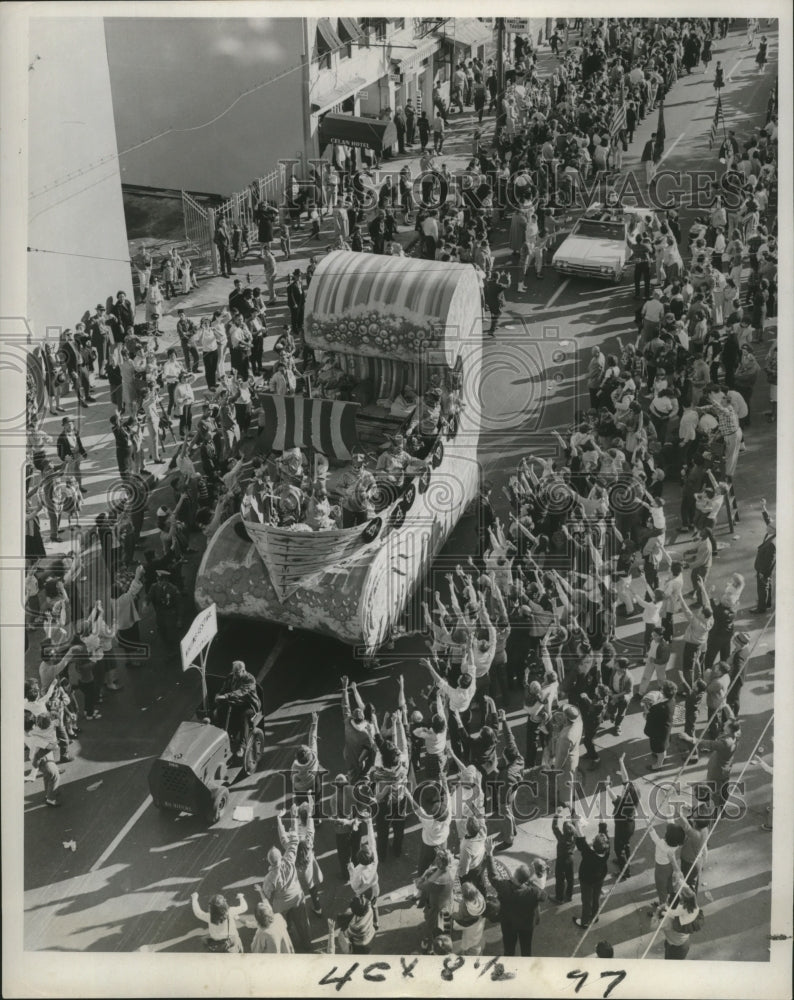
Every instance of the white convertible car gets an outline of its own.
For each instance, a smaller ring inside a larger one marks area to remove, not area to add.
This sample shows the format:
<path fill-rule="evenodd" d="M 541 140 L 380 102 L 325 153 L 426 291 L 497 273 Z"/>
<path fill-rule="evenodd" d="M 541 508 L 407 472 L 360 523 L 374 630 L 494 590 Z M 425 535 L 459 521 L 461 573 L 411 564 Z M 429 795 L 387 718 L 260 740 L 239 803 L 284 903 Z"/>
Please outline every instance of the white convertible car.
<path fill-rule="evenodd" d="M 631 255 L 630 239 L 633 243 L 641 232 L 652 230 L 657 220 L 654 213 L 650 210 L 631 207 L 607 208 L 601 205 L 593 205 L 586 210 L 553 256 L 552 264 L 561 274 L 580 275 L 619 282 L 623 275 L 627 262 Z"/>

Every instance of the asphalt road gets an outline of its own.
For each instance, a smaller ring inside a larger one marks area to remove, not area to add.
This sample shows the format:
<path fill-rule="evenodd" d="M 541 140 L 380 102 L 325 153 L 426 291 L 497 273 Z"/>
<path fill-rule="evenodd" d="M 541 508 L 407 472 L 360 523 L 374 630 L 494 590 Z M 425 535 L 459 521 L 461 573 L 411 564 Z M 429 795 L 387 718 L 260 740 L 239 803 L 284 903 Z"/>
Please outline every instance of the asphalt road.
<path fill-rule="evenodd" d="M 62 809 L 46 809 L 39 781 L 25 785 L 25 941 L 27 949 L 200 951 L 202 931 L 189 910 L 190 893 L 245 892 L 254 903 L 253 883 L 264 875 L 266 850 L 276 839 L 273 818 L 283 799 L 283 779 L 315 709 L 320 712 L 320 761 L 333 776 L 341 767 L 340 676 L 347 672 L 380 713 L 396 705 L 396 672 L 404 672 L 408 694 L 416 695 L 427 679 L 415 661 L 422 651 L 421 636 L 400 640 L 377 671 L 366 673 L 347 648 L 325 639 L 268 626 L 225 622 L 211 648 L 209 670 L 225 671 L 232 658 L 241 658 L 264 680 L 269 744 L 261 772 L 233 786 L 232 805 L 253 805 L 253 822 L 237 823 L 231 807 L 221 822 L 209 829 L 200 819 L 158 813 L 148 798 L 147 772 L 181 719 L 190 717 L 200 698 L 199 675 L 164 664 L 158 640 L 152 632 L 150 661 L 138 671 L 126 670 L 124 690 L 105 694 L 102 720 L 84 723 L 75 760 L 64 773 Z M 496 340 L 485 344 L 481 403 L 488 418 L 478 452 L 485 471 L 499 489 L 519 456 L 552 452 L 549 429 L 570 423 L 583 389 L 579 375 L 594 343 L 613 351 L 620 336 L 632 335 L 635 304 L 630 276 L 618 287 L 577 278 L 563 279 L 547 267 L 542 279 L 531 278 L 527 293 L 511 291 Z M 709 919 L 693 950 L 692 958 L 765 959 L 769 929 L 770 838 L 757 830 L 770 795 L 769 778 L 753 770 L 747 773 L 750 813 L 715 835 L 707 869 Z M 751 557 L 760 529 L 750 507 L 763 495 L 773 510 L 775 492 L 774 429 L 755 422 L 740 463 L 736 486 L 743 514 L 729 547 L 722 551 L 713 575 L 716 583 L 738 568 L 749 575 L 744 607 L 752 605 Z M 666 106 L 666 167 L 718 166 L 706 139 L 714 104 L 711 79 L 698 74 L 679 82 Z M 640 848 L 634 878 L 613 887 L 597 935 L 612 940 L 618 954 L 639 958 L 650 939 L 645 911 L 653 893 L 652 850 L 647 840 Z M 742 34 L 735 32 L 714 51 L 726 69 L 725 110 L 740 137 L 762 123 L 776 58 L 776 37 L 769 31 L 771 63 L 765 76 L 757 74 Z M 411 906 L 411 880 L 420 838 L 412 831 L 402 860 L 381 862 L 382 913 L 380 938 L 384 952 L 413 951 L 418 944 L 420 912 Z M 617 751 L 623 751 L 644 799 L 660 780 L 675 774 L 684 756 L 672 754 L 668 769 L 649 781 L 641 715 L 635 702 L 619 741 L 609 731 L 598 737 L 602 763 L 585 777 L 587 785 L 616 771 Z M 745 689 L 746 723 L 740 760 L 744 763 L 773 710 L 773 636 L 760 636 Z M 114 468 L 112 444 L 107 433 L 107 406 L 95 406 L 83 416 L 83 436 L 90 453 L 88 511 L 103 509 L 103 489 Z M 581 935 L 570 922 L 578 907 L 546 907 L 534 939 L 536 955 L 571 955 Z M 505 860 L 508 865 L 533 855 L 553 857 L 550 821 L 544 818 L 525 823 Z M 348 898 L 336 873 L 332 834 L 328 823 L 319 830 L 317 853 L 326 874 L 322 904 L 329 915 Z M 443 565 L 471 549 L 473 525 L 463 521 L 440 560 Z M 228 282 L 208 281 L 187 305 L 201 311 L 226 294 Z M 454 123 L 448 149 L 451 168 L 469 133 L 470 115 Z M 626 165 L 634 164 L 657 119 L 655 113 L 640 126 Z M 495 241 L 497 266 L 510 265 L 505 228 Z M 618 635 L 629 651 L 636 648 L 638 626 L 621 624 Z M 523 743 L 522 713 L 517 692 L 507 710 Z M 487 934 L 487 953 L 497 954 L 502 944 L 496 927 Z M 741 621 L 755 640 L 761 628 L 758 618 Z M 312 918 L 318 945 L 326 922 Z M 688 769 L 686 777 L 703 776 L 703 766 Z M 596 940 L 587 939 L 581 953 L 592 953 Z M 684 232 L 694 211 L 682 211 Z M 771 751 L 771 726 L 761 741 Z M 151 510 L 164 500 L 160 492 L 152 498 Z M 299 247 L 297 258 L 314 251 Z"/>

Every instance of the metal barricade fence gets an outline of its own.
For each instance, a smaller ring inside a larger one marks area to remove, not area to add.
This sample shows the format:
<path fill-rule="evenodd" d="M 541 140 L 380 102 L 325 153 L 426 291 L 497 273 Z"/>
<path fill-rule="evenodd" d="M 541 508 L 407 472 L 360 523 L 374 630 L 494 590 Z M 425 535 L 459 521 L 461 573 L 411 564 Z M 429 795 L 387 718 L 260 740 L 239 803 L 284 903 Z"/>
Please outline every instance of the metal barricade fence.
<path fill-rule="evenodd" d="M 192 265 L 197 271 L 199 267 L 206 267 L 216 271 L 213 239 L 214 229 L 210 212 L 199 204 L 193 197 L 183 190 L 181 193 L 185 234 L 187 245 L 197 253 Z"/>

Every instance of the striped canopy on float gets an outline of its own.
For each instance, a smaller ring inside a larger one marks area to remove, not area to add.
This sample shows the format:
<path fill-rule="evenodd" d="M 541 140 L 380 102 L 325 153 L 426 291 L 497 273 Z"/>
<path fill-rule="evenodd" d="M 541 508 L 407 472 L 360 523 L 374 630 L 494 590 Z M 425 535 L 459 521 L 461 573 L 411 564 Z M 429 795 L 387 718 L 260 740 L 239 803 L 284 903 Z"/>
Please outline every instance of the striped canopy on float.
<path fill-rule="evenodd" d="M 472 266 L 392 256 L 336 251 L 323 258 L 315 272 L 307 294 L 305 331 L 307 344 L 323 349 L 368 356 L 415 360 L 418 352 L 443 346 L 448 338 L 446 328 L 466 327 L 477 321 L 475 316 L 458 315 L 452 305 L 459 288 L 470 280 Z M 461 335 L 456 330 L 453 339 Z"/>
<path fill-rule="evenodd" d="M 263 408 L 264 422 L 262 433 L 263 445 L 266 450 L 282 451 L 298 447 L 303 449 L 311 447 L 316 451 L 333 458 L 347 460 L 358 443 L 354 416 L 359 404 L 354 403 L 272 394 L 260 394 L 259 399 Z"/>
<path fill-rule="evenodd" d="M 329 256 L 321 274 L 317 271 L 313 277 L 312 286 L 317 282 L 317 290 L 313 298 L 312 312 L 322 314 L 341 314 L 357 306 L 399 311 L 404 309 L 441 320 L 445 319 L 463 266 L 410 258 L 339 251 Z"/>

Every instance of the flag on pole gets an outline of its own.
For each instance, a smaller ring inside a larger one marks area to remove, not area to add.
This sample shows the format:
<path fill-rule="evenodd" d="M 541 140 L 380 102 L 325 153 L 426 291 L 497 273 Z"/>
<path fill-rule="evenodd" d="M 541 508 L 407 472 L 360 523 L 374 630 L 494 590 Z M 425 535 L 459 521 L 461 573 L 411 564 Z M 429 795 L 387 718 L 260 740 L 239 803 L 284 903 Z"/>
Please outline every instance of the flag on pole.
<path fill-rule="evenodd" d="M 625 102 L 622 102 L 619 107 L 615 108 L 610 126 L 610 136 L 613 138 L 617 136 L 621 129 L 626 128 L 626 106 Z"/>
<path fill-rule="evenodd" d="M 343 460 L 349 459 L 353 450 L 358 445 L 355 416 L 359 404 L 353 403 L 274 394 L 261 394 L 259 398 L 263 411 L 263 424 L 262 435 L 265 450 L 283 451 L 293 448 L 311 448 L 327 456 Z"/>
<path fill-rule="evenodd" d="M 712 148 L 721 122 L 724 124 L 724 116 L 721 103 L 721 95 L 718 95 L 717 105 L 710 129 L 709 136 L 709 148 Z"/>

